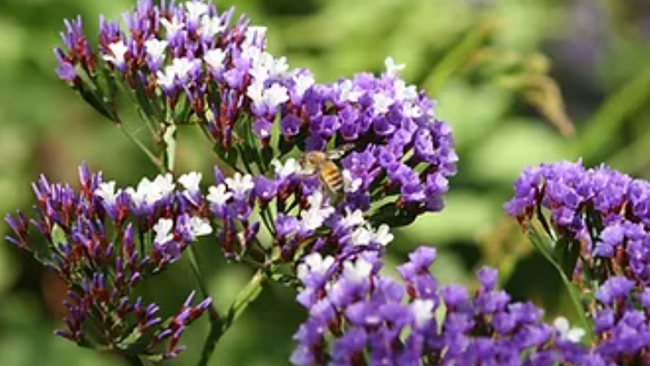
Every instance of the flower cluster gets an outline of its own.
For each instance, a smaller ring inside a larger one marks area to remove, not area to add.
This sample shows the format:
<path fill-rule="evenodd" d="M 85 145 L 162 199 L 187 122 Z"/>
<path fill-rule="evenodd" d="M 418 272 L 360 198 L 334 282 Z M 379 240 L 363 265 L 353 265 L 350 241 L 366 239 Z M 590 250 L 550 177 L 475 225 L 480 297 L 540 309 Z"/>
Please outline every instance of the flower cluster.
<path fill-rule="evenodd" d="M 589 240 L 589 214 L 594 213 L 605 226 L 614 221 L 619 221 L 629 215 L 633 216 L 632 221 L 645 221 L 650 224 L 650 214 L 642 203 L 650 190 L 650 185 L 646 182 L 632 178 L 603 166 L 593 169 L 585 169 L 580 162 L 560 162 L 527 168 L 515 183 L 515 197 L 506 204 L 506 210 L 510 215 L 518 217 L 522 222 L 530 219 L 542 207 L 551 211 L 553 222 L 563 233 L 569 234 L 579 239 Z"/>
<path fill-rule="evenodd" d="M 133 11 L 124 15 L 126 30 L 121 29 L 117 22 L 101 20 L 99 50 L 94 51 L 83 34 L 80 19 L 68 23 L 63 36 L 65 47 L 55 50 L 59 60 L 58 72 L 61 78 L 72 83 L 92 105 L 106 115 L 117 115 L 112 106 L 98 101 L 110 100 L 115 88 L 103 92 L 98 79 L 108 74 L 105 84 L 124 85 L 128 93 L 134 94 L 147 119 L 163 125 L 196 122 L 211 139 L 222 158 L 231 165 L 244 164 L 249 168 L 257 167 L 257 173 L 268 174 L 272 157 L 288 153 L 295 147 L 302 151 L 322 151 L 354 141 L 354 151 L 341 161 L 351 178 L 360 182 L 356 191 L 348 193 L 347 204 L 353 208 L 369 209 L 369 202 L 396 195 L 396 199 L 384 208 L 393 215 L 383 219 L 398 218 L 410 219 L 425 211 L 439 211 L 443 208 L 442 197 L 448 188 L 447 178 L 455 174 L 457 158 L 449 126 L 435 117 L 433 101 L 398 77 L 402 66 L 387 58 L 385 72 L 379 77 L 364 73 L 329 84 L 317 84 L 308 69 L 290 69 L 284 58 L 277 58 L 265 51 L 265 28 L 252 26 L 243 16 L 233 27 L 228 24 L 234 10 L 219 14 L 213 5 L 197 0 L 181 4 L 153 5 L 152 0 L 141 0 Z"/>
<path fill-rule="evenodd" d="M 598 365 L 599 356 L 590 354 L 578 343 L 581 333 L 569 330 L 565 320 L 556 328 L 541 322 L 542 311 L 530 303 L 513 303 L 507 292 L 495 290 L 497 271 L 486 267 L 477 274 L 482 287 L 472 297 L 465 288 L 458 285 L 439 286 L 428 270 L 436 258 L 435 248 L 421 247 L 410 254 L 408 262 L 398 267 L 404 284 L 379 273 L 382 264 L 377 253 L 367 252 L 341 260 L 330 256 L 324 257 L 316 253 L 309 255 L 299 267 L 299 277 L 304 287 L 297 300 L 309 311 L 309 319 L 302 324 L 293 338 L 299 343 L 290 360 L 296 365 L 453 365 L 551 365 L 559 363 L 567 365 Z"/>
<path fill-rule="evenodd" d="M 85 98 L 96 110 L 117 123 L 121 122 L 113 102 L 121 91 L 133 98 L 166 158 L 178 125 L 195 124 L 202 129 L 222 161 L 235 174 L 225 175 L 220 168 L 215 170 L 215 184 L 202 194 L 199 173 L 187 174 L 177 180 L 185 189 L 178 192 L 170 175 L 144 181 L 136 188 L 116 190 L 114 183 L 97 182 L 86 194 L 93 213 L 87 226 L 108 225 L 122 241 L 106 255 L 110 259 L 148 232 L 152 241 L 127 258 L 153 273 L 179 258 L 185 247 L 197 237 L 214 231 L 227 258 L 257 265 L 270 272 L 287 263 L 304 283 L 305 268 L 296 268 L 297 263 L 313 263 L 318 258 L 337 258 L 344 273 L 354 273 L 352 266 L 378 265 L 383 249 L 394 238 L 388 228 L 410 223 L 419 214 L 441 210 L 449 178 L 455 174 L 457 158 L 450 127 L 435 116 L 435 102 L 398 76 L 403 67 L 388 57 L 382 75 L 362 73 L 327 84 L 318 83 L 308 69 L 290 69 L 285 58 L 277 58 L 266 51 L 266 28 L 251 26 L 244 16 L 232 24 L 233 8 L 219 13 L 215 6 L 203 0 L 154 4 L 153 0 L 140 0 L 133 10 L 124 14 L 122 23 L 101 18 L 97 47 L 84 36 L 81 18 L 66 22 L 62 47 L 56 49 L 58 75 Z M 420 319 L 421 314 L 438 306 L 438 299 L 413 299 L 413 306 L 420 309 L 414 326 L 418 334 L 431 319 Z M 28 249 L 27 220 L 20 216 L 8 219 L 17 235 L 11 241 Z M 309 169 L 290 155 L 323 152 L 322 161 Z M 83 243 L 65 239 L 74 250 L 82 244 L 97 241 L 92 235 Z M 328 178 L 342 183 L 342 189 L 331 189 Z M 272 239 L 272 243 L 260 243 L 263 229 Z M 330 162 L 332 150 L 341 152 L 339 162 Z M 75 261 L 64 256 L 57 269 Z M 121 267 L 136 266 L 125 259 L 118 260 Z M 44 209 L 39 216 L 48 221 L 50 212 Z M 60 225 L 71 238 L 69 226 Z M 332 274 L 330 284 L 341 274 Z M 89 292 L 83 285 L 79 293 Z M 76 284 L 73 277 L 66 282 Z"/>
<path fill-rule="evenodd" d="M 639 179 L 635 179 L 603 166 L 593 169 L 585 169 L 581 163 L 562 162 L 529 168 L 524 171 L 515 184 L 515 197 L 506 204 L 506 210 L 510 215 L 515 216 L 524 224 L 536 218 L 544 223 L 556 238 L 563 238 L 566 242 L 577 241 L 581 243 L 581 264 L 606 276 L 625 275 L 644 285 L 650 283 L 650 257 L 647 253 L 649 248 L 650 236 L 650 183 Z M 551 214 L 549 219 L 543 210 L 548 210 Z"/>
<path fill-rule="evenodd" d="M 227 255 L 238 257 L 249 249 L 252 244 L 257 244 L 256 239 L 262 223 L 273 238 L 272 246 L 278 249 L 279 257 L 271 259 L 278 262 L 291 263 L 311 252 L 318 252 L 324 254 L 343 254 L 361 249 L 373 248 L 380 249 L 393 239 L 384 223 L 374 230 L 360 209 L 353 210 L 348 207 L 334 207 L 330 198 L 321 188 L 316 177 L 303 177 L 298 163 L 292 158 L 282 163 L 273 160 L 275 170 L 273 177 L 244 175 L 237 173 L 232 177 L 225 177 L 217 167 L 216 172 L 216 185 L 209 188 L 209 193 L 206 198 L 210 205 L 210 210 L 216 220 L 221 245 Z M 250 218 L 256 207 L 259 208 L 259 219 Z M 345 186 L 351 186 L 353 182 L 347 182 Z"/>
<path fill-rule="evenodd" d="M 308 254 L 347 256 L 363 251 L 381 251 L 394 238 L 385 224 L 375 228 L 367 221 L 362 210 L 331 206 L 330 198 L 319 189 L 318 178 L 301 177 L 299 164 L 292 158 L 283 163 L 274 160 L 275 172 L 274 177 L 244 175 L 237 173 L 227 178 L 215 167 L 215 183 L 204 193 L 201 188 L 202 174 L 193 172 L 180 176 L 176 183 L 170 174 L 160 175 L 152 180 L 145 178 L 135 187 L 117 189 L 114 181 L 104 182 L 101 173 L 91 174 L 84 164 L 79 168 L 81 185 L 78 192 L 67 185 L 51 184 L 43 176 L 34 187 L 38 201 L 35 220 L 29 220 L 21 213 L 6 218 L 15 235 L 7 240 L 30 252 L 39 260 L 59 274 L 69 287 L 67 329 L 58 333 L 81 344 L 99 345 L 113 349 L 124 349 L 129 345 L 121 343 L 126 335 L 138 331 L 139 337 L 129 339 L 129 343 L 149 333 L 156 341 L 141 354 L 154 354 L 153 347 L 162 340 L 172 337 L 164 357 L 172 357 L 178 352 L 177 343 L 184 326 L 203 312 L 211 304 L 209 299 L 193 308 L 187 303 L 178 315 L 162 328 L 156 304 L 145 306 L 140 298 L 134 298 L 133 292 L 145 278 L 159 272 L 180 258 L 185 249 L 200 236 L 215 233 L 226 256 L 236 260 L 256 261 L 261 266 L 292 265 Z M 49 245 L 43 252 L 36 244 L 31 227 L 37 229 Z M 270 246 L 261 245 L 258 235 L 263 226 L 274 239 Z M 90 315 L 101 309 L 115 310 L 116 317 L 95 317 Z M 88 333 L 94 329 L 112 329 L 109 333 L 98 336 Z M 123 328 L 110 328 L 113 322 L 120 324 Z"/>
<path fill-rule="evenodd" d="M 595 350 L 606 359 L 618 365 L 650 364 L 650 319 L 647 314 L 650 309 L 650 288 L 635 286 L 635 282 L 623 276 L 616 276 L 608 279 L 599 289 L 595 295 L 600 305 L 594 317 L 594 329 L 600 341 Z"/>
<path fill-rule="evenodd" d="M 15 234 L 7 239 L 22 249 L 29 251 L 41 262 L 59 275 L 68 287 L 67 314 L 64 320 L 66 328 L 57 333 L 84 346 L 121 350 L 149 356 L 172 358 L 183 348 L 177 343 L 186 326 L 202 314 L 212 304 L 209 298 L 192 306 L 193 292 L 175 315 L 165 321 L 160 317 L 158 304 L 146 304 L 141 297 L 135 295 L 138 286 L 150 276 L 163 270 L 179 259 L 183 251 L 200 236 L 210 234 L 212 230 L 193 194 L 190 176 L 181 177 L 180 182 L 186 186 L 183 191 L 177 190 L 170 174 L 152 180 L 143 179 L 137 187 L 115 191 L 115 182 L 104 182 L 101 173 L 91 174 L 84 164 L 79 169 L 80 187 L 78 192 L 68 185 L 50 183 L 44 176 L 33 186 L 37 199 L 36 218 L 29 220 L 21 211 L 14 216 L 8 215 L 6 220 Z M 44 239 L 47 246 L 38 245 Z"/>
<path fill-rule="evenodd" d="M 598 338 L 595 350 L 606 359 L 619 365 L 648 364 L 650 349 L 646 341 L 650 322 L 646 315 L 650 309 L 650 236 L 650 182 L 633 178 L 603 166 L 591 169 L 583 167 L 581 163 L 559 162 L 526 169 L 515 183 L 515 197 L 506 204 L 506 212 L 517 217 L 527 230 L 534 230 L 535 220 L 541 223 L 549 238 L 555 254 L 573 246 L 577 251 L 576 255 L 568 262 L 565 255 L 553 258 L 563 266 L 569 264 L 571 278 L 585 293 L 596 293 L 593 303 L 586 311 L 595 324 L 595 332 Z"/>

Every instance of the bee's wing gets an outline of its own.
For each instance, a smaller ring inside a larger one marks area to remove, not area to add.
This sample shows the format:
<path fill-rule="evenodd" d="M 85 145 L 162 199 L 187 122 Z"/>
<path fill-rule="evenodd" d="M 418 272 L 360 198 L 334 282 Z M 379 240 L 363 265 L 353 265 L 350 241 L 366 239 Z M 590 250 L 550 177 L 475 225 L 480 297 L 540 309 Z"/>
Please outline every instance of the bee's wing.
<path fill-rule="evenodd" d="M 327 155 L 329 159 L 336 160 L 342 158 L 345 153 L 353 149 L 354 145 L 355 144 L 349 143 L 347 143 L 327 152 Z"/>

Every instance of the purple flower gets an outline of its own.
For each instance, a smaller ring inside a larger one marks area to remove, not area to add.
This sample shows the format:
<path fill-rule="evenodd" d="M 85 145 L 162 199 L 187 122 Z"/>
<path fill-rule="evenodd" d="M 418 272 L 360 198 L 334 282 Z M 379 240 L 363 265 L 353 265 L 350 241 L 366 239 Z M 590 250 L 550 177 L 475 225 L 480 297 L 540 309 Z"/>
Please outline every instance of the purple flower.
<path fill-rule="evenodd" d="M 84 164 L 79 169 L 80 186 L 77 191 L 67 184 L 50 183 L 43 175 L 33 186 L 37 201 L 35 218 L 30 221 L 20 212 L 6 219 L 15 235 L 7 239 L 28 252 L 61 277 L 68 287 L 68 298 L 64 303 L 67 310 L 64 320 L 65 327 L 58 334 L 80 344 L 96 344 L 129 352 L 141 352 L 164 358 L 173 357 L 183 349 L 177 343 L 183 329 L 204 312 L 210 303 L 209 298 L 193 308 L 190 295 L 181 312 L 167 325 L 160 317 L 156 303 L 143 304 L 142 299 L 134 295 L 136 287 L 180 258 L 183 251 L 200 236 L 210 234 L 212 229 L 203 215 L 202 200 L 196 200 L 193 206 L 181 204 L 184 194 L 175 192 L 175 185 L 169 176 L 159 176 L 153 180 L 143 179 L 137 188 L 115 189 L 115 182 L 104 182 L 101 173 L 92 174 Z M 35 246 L 37 236 L 41 236 L 47 244 L 46 250 Z M 131 347 L 137 343 L 147 344 L 140 351 L 132 351 Z M 88 329 L 101 329 L 100 336 L 86 334 Z M 89 314 L 107 314 L 114 314 L 110 317 L 97 317 Z M 159 345 L 165 345 L 166 350 L 161 353 Z M 154 238 L 146 243 L 141 241 L 148 237 Z M 182 206 L 188 211 L 177 211 Z"/>
<path fill-rule="evenodd" d="M 596 294 L 596 298 L 601 302 L 606 305 L 612 305 L 613 301 L 624 298 L 627 296 L 634 287 L 634 282 L 627 278 L 618 276 L 609 278 L 600 288 Z"/>
<path fill-rule="evenodd" d="M 515 197 L 506 204 L 506 209 L 510 215 L 516 216 L 525 228 L 531 227 L 530 221 L 539 220 L 546 229 L 550 240 L 561 246 L 560 250 L 570 251 L 572 247 L 577 247 L 579 242 L 585 243 L 580 257 L 582 262 L 562 263 L 573 265 L 578 273 L 584 276 L 590 273 L 608 273 L 604 268 L 607 259 L 619 263 L 618 268 L 627 268 L 634 280 L 646 285 L 650 280 L 650 249 L 648 235 L 650 220 L 646 207 L 650 197 L 650 185 L 642 181 L 636 180 L 603 166 L 592 169 L 585 168 L 579 163 L 560 162 L 553 164 L 543 164 L 538 167 L 526 169 L 515 184 Z M 615 273 L 601 278 L 585 278 L 585 282 L 603 283 L 610 277 L 621 273 Z M 590 271 L 578 270 L 585 265 Z M 604 289 L 603 296 L 608 297 Z"/>
<path fill-rule="evenodd" d="M 649 332 L 647 315 L 649 310 L 648 289 L 650 282 L 650 184 L 602 166 L 590 169 L 583 167 L 581 163 L 559 162 L 526 169 L 515 184 L 515 197 L 505 205 L 508 213 L 516 217 L 527 230 L 533 230 L 537 220 L 544 229 L 544 233 L 551 242 L 552 252 L 565 255 L 552 258 L 564 267 L 569 263 L 573 281 L 583 292 L 593 294 L 583 298 L 587 302 L 586 315 L 593 321 L 595 335 L 591 354 L 583 357 L 571 358 L 573 363 L 598 365 L 603 364 L 631 365 L 649 363 L 650 344 L 647 340 Z M 575 260 L 567 261 L 572 255 Z"/>
<path fill-rule="evenodd" d="M 309 317 L 293 338 L 299 343 L 290 361 L 297 365 L 314 365 L 329 359 L 335 364 L 347 365 L 356 363 L 419 364 L 427 360 L 435 360 L 436 364 L 551 364 L 574 360 L 578 363 L 590 355 L 587 349 L 564 338 L 550 326 L 541 321 L 542 311 L 529 303 L 513 303 L 505 292 L 494 290 L 497 272 L 484 267 L 479 273 L 483 286 L 475 297 L 470 297 L 466 289 L 457 285 L 451 285 L 425 293 L 412 290 L 414 281 L 437 283 L 428 270 L 436 257 L 433 248 L 420 247 L 410 255 L 410 261 L 398 268 L 406 283 L 400 283 L 378 272 L 377 267 L 381 267 L 380 257 L 369 257 L 362 252 L 355 256 L 340 260 L 328 257 L 326 269 L 316 263 L 323 263 L 323 258 L 299 265 L 303 289 L 298 299 L 311 298 L 311 301 L 299 301 L 309 310 Z M 434 316 L 443 299 L 447 308 L 439 326 Z M 322 322 L 325 318 L 319 317 L 321 304 L 327 304 L 327 323 Z M 312 281 L 314 275 L 322 280 Z"/>
<path fill-rule="evenodd" d="M 310 70 L 289 68 L 286 58 L 273 56 L 266 49 L 266 31 L 264 27 L 252 26 L 246 16 L 231 24 L 232 9 L 221 13 L 211 4 L 203 0 L 158 5 L 149 0 L 140 0 L 131 11 L 124 14 L 124 26 L 113 20 L 100 19 L 98 50 L 90 49 L 79 20 L 67 23 L 63 37 L 65 47 L 55 51 L 59 62 L 58 73 L 64 80 L 76 82 L 79 73 L 85 73 L 84 84 L 81 91 L 88 99 L 104 101 L 93 106 L 114 120 L 118 120 L 111 98 L 117 89 L 135 94 L 142 110 L 154 121 L 174 120 L 176 124 L 194 124 L 203 129 L 224 161 L 234 167 L 245 160 L 251 179 L 265 179 L 270 176 L 273 151 L 279 150 L 283 155 L 295 148 L 300 151 L 323 150 L 349 141 L 352 146 L 336 164 L 343 168 L 343 189 L 333 208 L 339 212 L 346 208 L 368 211 L 372 202 L 385 201 L 382 211 L 408 222 L 424 212 L 442 210 L 443 196 L 448 191 L 448 178 L 456 173 L 457 158 L 450 126 L 435 117 L 435 103 L 399 77 L 399 71 L 404 67 L 387 58 L 385 72 L 378 76 L 363 73 L 328 84 L 316 83 Z M 212 204 L 217 213 L 245 221 L 253 211 L 249 202 L 227 188 L 237 201 L 236 207 Z M 271 202 L 277 193 L 281 198 L 291 194 L 282 190 L 288 182 L 280 181 L 276 187 L 258 185 L 254 194 L 261 202 Z M 293 177 L 302 183 L 302 202 L 315 191 L 326 189 L 318 179 Z M 101 92 L 109 84 L 110 95 L 88 95 Z M 156 211 L 154 206 L 137 207 L 144 212 Z M 115 85 L 115 80 L 125 80 L 119 85 Z"/>

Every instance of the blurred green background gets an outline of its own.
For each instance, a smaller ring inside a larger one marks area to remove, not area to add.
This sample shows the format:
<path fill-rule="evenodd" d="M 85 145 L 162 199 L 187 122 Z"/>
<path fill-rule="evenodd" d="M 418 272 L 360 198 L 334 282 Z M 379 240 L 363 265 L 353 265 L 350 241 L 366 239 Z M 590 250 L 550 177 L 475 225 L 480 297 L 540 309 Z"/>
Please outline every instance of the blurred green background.
<path fill-rule="evenodd" d="M 512 183 L 523 167 L 541 162 L 582 157 L 589 166 L 603 162 L 632 175 L 650 178 L 650 1 L 546 0 L 531 1 L 511 0 L 235 0 L 218 2 L 220 9 L 233 5 L 253 19 L 253 23 L 268 26 L 270 52 L 287 56 L 291 66 L 312 68 L 319 81 L 329 81 L 361 71 L 381 71 L 386 55 L 408 65 L 402 75 L 439 101 L 437 115 L 449 122 L 454 130 L 461 162 L 443 213 L 428 215 L 398 232 L 389 257 L 396 264 L 416 245 L 429 244 L 439 247 L 439 257 L 434 270 L 444 284 L 453 281 L 475 286 L 473 272 L 485 263 L 500 268 L 502 285 L 518 299 L 531 299 L 547 310 L 546 316 L 573 315 L 556 273 L 526 243 L 514 221 L 503 216 L 502 205 L 512 192 Z M 1 0 L 0 9 L 0 214 L 32 206 L 30 183 L 42 172 L 54 180 L 76 181 L 76 166 L 83 161 L 123 185 L 136 183 L 143 174 L 154 175 L 154 169 L 126 138 L 57 80 L 52 48 L 57 45 L 63 19 L 83 14 L 87 33 L 96 34 L 98 14 L 115 17 L 132 6 L 135 1 Z M 61 315 L 62 285 L 33 261 L 7 244 L 0 246 L 0 363 L 4 366 L 41 365 L 128 365 L 117 356 L 96 354 L 52 335 Z M 270 286 L 218 346 L 212 365 L 285 365 L 293 346 L 291 336 L 305 315 L 288 289 Z M 244 268 L 224 265 L 213 242 L 205 241 L 201 262 L 214 268 L 209 286 L 217 304 L 225 306 L 251 274 Z M 178 171 L 199 170 L 209 177 L 214 159 L 198 137 L 189 133 L 180 140 Z M 169 275 L 158 283 L 166 290 L 161 301 L 176 307 L 194 284 Z M 194 365 L 207 324 L 198 322 L 183 339 L 189 350 L 173 364 Z M 2 224 L 0 234 L 6 235 L 8 228 Z"/>

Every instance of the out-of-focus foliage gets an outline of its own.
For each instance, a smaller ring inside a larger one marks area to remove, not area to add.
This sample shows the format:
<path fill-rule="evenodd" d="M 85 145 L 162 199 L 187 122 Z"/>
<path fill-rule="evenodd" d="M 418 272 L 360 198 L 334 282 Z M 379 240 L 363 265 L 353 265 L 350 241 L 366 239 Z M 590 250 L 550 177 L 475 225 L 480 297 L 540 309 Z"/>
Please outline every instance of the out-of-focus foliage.
<path fill-rule="evenodd" d="M 504 217 L 502 205 L 512 191 L 512 182 L 523 167 L 543 161 L 583 158 L 589 165 L 603 162 L 632 175 L 650 178 L 650 3 L 642 0 L 576 0 L 572 1 L 468 0 L 235 0 L 218 3 L 221 9 L 234 4 L 257 23 L 269 27 L 270 50 L 286 56 L 292 66 L 310 67 L 321 82 L 363 71 L 379 71 L 386 55 L 408 65 L 403 75 L 439 101 L 438 114 L 453 126 L 461 162 L 443 213 L 423 217 L 400 232 L 391 249 L 395 263 L 418 244 L 431 243 L 441 248 L 435 269 L 442 280 L 468 282 L 479 264 L 495 265 L 502 270 L 502 280 L 511 293 L 528 298 L 547 309 L 549 317 L 571 311 L 558 277 L 524 240 L 514 222 Z M 143 174 L 153 175 L 155 169 L 121 133 L 95 113 L 55 78 L 53 50 L 64 18 L 83 14 L 87 31 L 97 29 L 98 13 L 114 18 L 134 3 L 130 1 L 2 0 L 0 8 L 0 213 L 33 204 L 29 184 L 41 172 L 56 180 L 74 180 L 75 168 L 82 160 L 124 184 L 135 184 Z M 93 353 L 51 335 L 59 318 L 64 290 L 55 278 L 5 244 L 0 247 L 0 350 L 3 365 L 127 365 L 118 357 Z M 212 365 L 285 365 L 292 346 L 291 336 L 303 316 L 290 291 L 272 285 L 218 346 Z M 217 304 L 225 306 L 250 275 L 244 268 L 226 266 L 215 247 L 201 242 L 201 263 L 213 267 L 211 290 Z M 198 134 L 186 133 L 180 136 L 178 171 L 199 170 L 209 175 L 214 160 Z M 175 364 L 193 365 L 206 328 L 204 324 L 195 326 L 185 339 L 190 348 Z M 175 304 L 192 284 L 163 278 L 166 300 Z M 7 226 L 0 226 L 0 234 L 6 234 Z"/>

